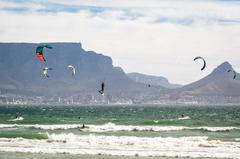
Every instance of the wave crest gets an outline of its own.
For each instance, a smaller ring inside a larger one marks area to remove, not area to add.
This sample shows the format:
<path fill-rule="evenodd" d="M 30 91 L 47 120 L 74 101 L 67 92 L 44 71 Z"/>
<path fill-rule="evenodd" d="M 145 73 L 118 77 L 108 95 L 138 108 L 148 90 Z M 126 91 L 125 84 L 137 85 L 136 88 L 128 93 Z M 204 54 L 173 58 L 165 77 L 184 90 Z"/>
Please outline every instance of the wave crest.
<path fill-rule="evenodd" d="M 221 158 L 240 158 L 240 142 L 225 142 L 214 140 L 208 140 L 208 137 L 200 136 L 202 137 L 187 137 L 175 138 L 169 137 L 165 138 L 159 137 L 137 137 L 119 136 L 121 137 L 113 136 L 102 136 L 88 135 L 78 136 L 71 133 L 69 134 L 48 134 L 48 139 L 44 140 L 35 140 L 18 138 L 12 139 L 0 139 L 0 145 L 1 151 L 14 152 L 21 152 L 44 153 L 58 153 L 81 154 L 89 154 L 93 155 L 102 154 L 108 155 L 129 156 L 134 156 L 137 154 L 140 156 L 153 156 L 182 157 L 201 158 L 205 157 L 214 158 L 216 157 Z"/>
<path fill-rule="evenodd" d="M 202 131 L 215 132 L 225 132 L 233 130 L 240 130 L 240 127 L 196 127 L 176 126 L 145 126 L 125 125 L 117 125 L 113 123 L 110 122 L 102 125 L 85 125 L 84 129 L 82 124 L 73 124 L 69 125 L 65 124 L 59 125 L 37 125 L 39 124 L 34 125 L 30 125 L 10 124 L 0 124 L 0 129 L 9 128 L 17 128 L 19 127 L 36 129 L 45 130 L 59 130 L 78 129 L 83 131 L 92 132 L 104 132 L 131 131 L 150 131 L 154 132 L 173 131 L 192 130 Z"/>

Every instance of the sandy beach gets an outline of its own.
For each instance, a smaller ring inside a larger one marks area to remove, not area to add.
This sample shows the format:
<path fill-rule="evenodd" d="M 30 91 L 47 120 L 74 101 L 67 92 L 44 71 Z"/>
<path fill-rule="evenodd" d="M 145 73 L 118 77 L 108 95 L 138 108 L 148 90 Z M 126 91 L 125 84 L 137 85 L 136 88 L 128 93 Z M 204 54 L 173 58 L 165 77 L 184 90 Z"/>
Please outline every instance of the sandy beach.
<path fill-rule="evenodd" d="M 47 154 L 29 153 L 16 153 L 4 152 L 0 152 L 0 159 L 67 159 L 65 158 L 70 159 L 123 159 L 121 158 L 128 159 L 174 159 L 176 158 L 166 157 L 141 157 L 137 156 L 127 157 L 118 156 L 100 155 L 79 155 L 61 154 Z M 180 158 L 183 159 L 191 159 L 189 158 Z M 204 159 L 202 158 L 197 158 L 200 159 Z M 209 157 L 208 159 L 210 159 Z"/>

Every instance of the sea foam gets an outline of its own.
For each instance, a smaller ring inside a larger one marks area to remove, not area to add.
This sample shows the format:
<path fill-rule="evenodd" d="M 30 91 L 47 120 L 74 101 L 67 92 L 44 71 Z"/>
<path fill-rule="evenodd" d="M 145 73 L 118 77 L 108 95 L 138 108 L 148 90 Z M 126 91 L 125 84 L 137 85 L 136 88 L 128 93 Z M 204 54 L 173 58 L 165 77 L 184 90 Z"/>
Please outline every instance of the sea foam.
<path fill-rule="evenodd" d="M 22 117 L 17 117 L 14 119 L 7 120 L 10 121 L 21 121 L 25 119 Z"/>
<path fill-rule="evenodd" d="M 19 128 L 17 127 L 30 128 L 44 130 L 59 130 L 78 129 L 83 131 L 92 132 L 108 132 L 127 131 L 150 131 L 154 132 L 173 131 L 192 130 L 204 131 L 213 132 L 224 132 L 234 130 L 240 130 L 240 127 L 209 127 L 205 126 L 201 127 L 197 127 L 177 126 L 146 126 L 140 125 L 142 126 L 136 125 L 117 125 L 113 123 L 110 122 L 102 125 L 85 125 L 85 126 L 84 130 L 82 124 L 71 124 L 43 125 L 37 125 L 39 124 L 31 125 L 11 124 L 0 124 L 0 129 L 9 128 Z"/>
<path fill-rule="evenodd" d="M 49 134 L 48 139 L 44 140 L 37 140 L 17 138 L 13 139 L 8 139 L 4 138 L 0 139 L 0 150 L 10 152 L 20 152 L 43 153 L 58 153 L 81 154 L 89 154 L 93 155 L 102 154 L 110 155 L 127 156 L 135 156 L 136 154 L 139 156 L 156 156 L 179 157 L 190 157 L 195 158 L 206 157 L 215 158 L 213 157 L 222 158 L 240 158 L 240 142 L 224 142 L 216 140 L 208 140 L 208 138 L 203 136 L 199 137 L 185 137 L 177 138 L 167 137 L 169 138 L 155 137 L 152 138 L 148 137 L 135 137 L 123 136 L 119 137 L 115 136 L 102 136 L 88 135 L 78 136 L 71 133 L 69 134 Z"/>

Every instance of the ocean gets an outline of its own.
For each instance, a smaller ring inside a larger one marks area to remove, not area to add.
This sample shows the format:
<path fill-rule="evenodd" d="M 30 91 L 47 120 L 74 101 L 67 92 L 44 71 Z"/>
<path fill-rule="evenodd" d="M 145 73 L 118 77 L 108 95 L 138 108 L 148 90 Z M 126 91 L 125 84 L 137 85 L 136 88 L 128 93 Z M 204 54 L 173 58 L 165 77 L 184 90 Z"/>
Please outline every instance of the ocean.
<path fill-rule="evenodd" d="M 206 106 L 186 105 L 114 105 L 82 106 L 75 106 L 67 105 L 63 106 L 19 105 L 0 105 L 0 158 L 11 156 L 16 158 L 20 158 L 25 155 L 35 156 L 40 159 L 47 155 L 53 156 L 59 158 L 74 158 L 75 155 L 85 158 L 133 158 L 137 157 L 142 158 L 176 158 L 180 157 L 185 158 L 240 158 L 240 106 L 204 105 Z"/>

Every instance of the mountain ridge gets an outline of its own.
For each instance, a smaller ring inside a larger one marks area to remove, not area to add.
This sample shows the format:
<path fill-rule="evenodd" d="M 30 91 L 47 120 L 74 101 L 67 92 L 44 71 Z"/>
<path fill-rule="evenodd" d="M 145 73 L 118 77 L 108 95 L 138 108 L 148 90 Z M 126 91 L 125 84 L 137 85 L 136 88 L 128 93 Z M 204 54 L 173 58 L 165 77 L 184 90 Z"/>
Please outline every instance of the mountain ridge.
<path fill-rule="evenodd" d="M 143 83 L 148 85 L 148 84 L 150 85 L 161 86 L 163 87 L 172 89 L 182 87 L 182 85 L 178 84 L 173 84 L 169 83 L 168 79 L 162 76 L 156 76 L 143 74 L 141 73 L 133 72 L 131 73 L 127 73 L 127 76 L 136 82 Z"/>
<path fill-rule="evenodd" d="M 41 102 L 34 97 L 41 96 L 47 101 L 58 101 L 58 96 L 67 100 L 73 99 L 81 103 L 87 103 L 91 102 L 96 103 L 104 101 L 116 103 L 120 102 L 127 103 L 183 103 L 187 102 L 208 103 L 240 103 L 240 77 L 237 72 L 237 79 L 233 79 L 233 74 L 227 71 L 230 69 L 234 70 L 230 63 L 225 62 L 216 67 L 208 76 L 184 86 L 174 85 L 168 82 L 167 78 L 162 77 L 150 76 L 138 73 L 132 74 L 126 74 L 122 68 L 113 66 L 111 57 L 92 51 L 87 51 L 83 49 L 81 43 L 61 43 L 49 43 L 54 49 L 44 49 L 44 55 L 47 61 L 45 63 L 39 60 L 35 54 L 35 50 L 38 44 L 34 43 L 0 43 L 0 51 L 1 55 L 0 62 L 0 101 L 7 101 L 6 96 L 11 97 L 11 96 L 18 97 L 23 101 L 24 98 L 31 97 L 32 101 Z M 53 68 L 49 73 L 50 78 L 44 78 L 42 75 L 42 69 L 47 66 Z M 103 80 L 105 83 L 105 97 L 101 96 L 98 91 Z M 70 70 L 66 67 L 70 64 L 76 67 L 76 75 L 72 78 Z M 140 75 L 144 79 L 140 80 L 136 81 L 136 75 Z M 148 84 L 152 85 L 149 88 Z"/>

